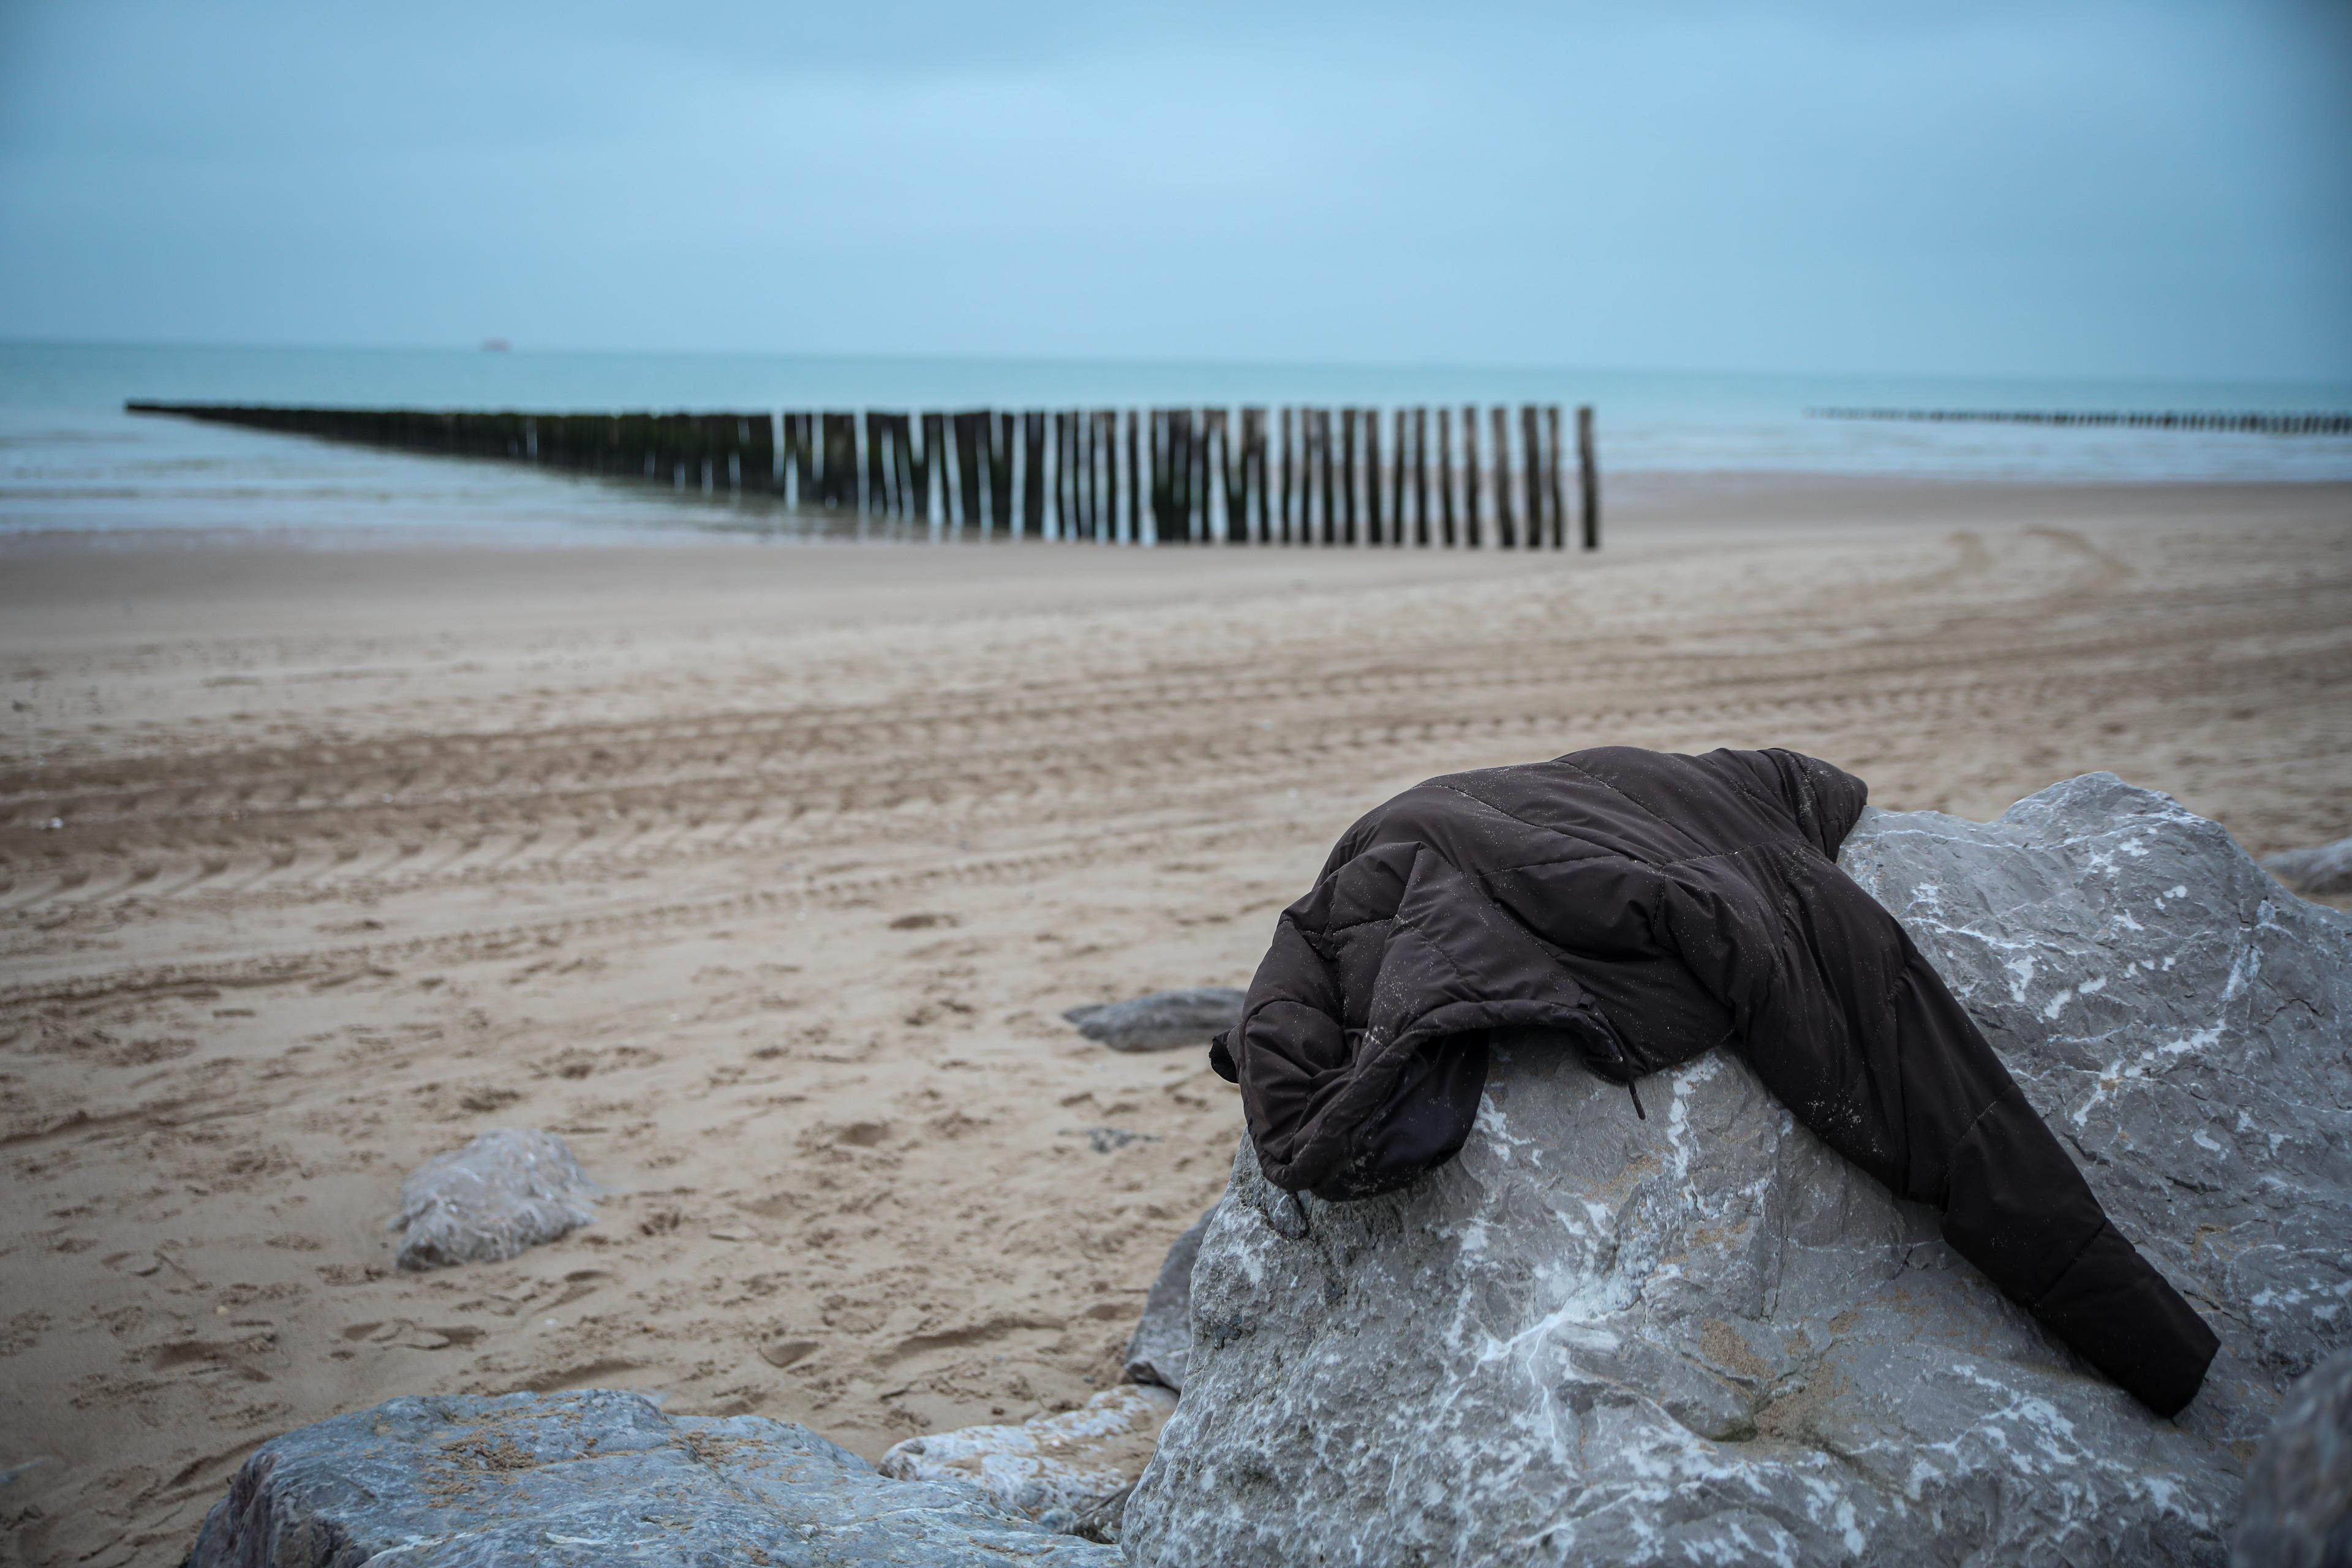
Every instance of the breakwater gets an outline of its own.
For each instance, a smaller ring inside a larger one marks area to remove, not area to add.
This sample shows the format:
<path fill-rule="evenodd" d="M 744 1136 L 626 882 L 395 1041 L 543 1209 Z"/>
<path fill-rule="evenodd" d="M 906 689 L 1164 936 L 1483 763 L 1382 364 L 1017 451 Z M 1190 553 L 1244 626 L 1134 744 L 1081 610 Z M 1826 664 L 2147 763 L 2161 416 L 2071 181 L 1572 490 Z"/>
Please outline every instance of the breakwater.
<path fill-rule="evenodd" d="M 2283 413 L 2194 411 L 2024 411 L 1825 407 L 1806 409 L 1808 417 L 1827 419 L 2003 424 L 2067 426 L 2104 426 L 2192 431 L 2240 432 L 2278 436 L 2352 434 L 2352 413 L 2321 412 Z"/>
<path fill-rule="evenodd" d="M 129 410 L 426 453 L 509 460 L 688 490 L 773 496 L 786 509 L 857 514 L 992 536 L 1155 545 L 1226 543 L 1598 549 L 1600 498 L 1592 408 L 1579 407 L 1570 428 L 1559 405 L 1396 408 L 1239 407 L 929 412 L 858 411 L 601 415 L 301 407 L 131 401 Z M 1564 485 L 1565 451 L 1572 441 L 1577 472 L 1572 492 Z"/>

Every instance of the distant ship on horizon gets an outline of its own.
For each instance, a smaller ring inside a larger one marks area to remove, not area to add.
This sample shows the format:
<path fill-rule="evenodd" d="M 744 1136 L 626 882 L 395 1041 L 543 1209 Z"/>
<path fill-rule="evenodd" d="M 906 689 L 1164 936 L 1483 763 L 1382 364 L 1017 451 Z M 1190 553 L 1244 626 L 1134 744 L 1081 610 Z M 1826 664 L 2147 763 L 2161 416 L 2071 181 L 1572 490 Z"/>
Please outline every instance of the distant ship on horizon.
<path fill-rule="evenodd" d="M 503 337 L 489 337 L 482 340 L 480 346 L 483 352 L 508 353 L 511 348 L 510 341 Z"/>

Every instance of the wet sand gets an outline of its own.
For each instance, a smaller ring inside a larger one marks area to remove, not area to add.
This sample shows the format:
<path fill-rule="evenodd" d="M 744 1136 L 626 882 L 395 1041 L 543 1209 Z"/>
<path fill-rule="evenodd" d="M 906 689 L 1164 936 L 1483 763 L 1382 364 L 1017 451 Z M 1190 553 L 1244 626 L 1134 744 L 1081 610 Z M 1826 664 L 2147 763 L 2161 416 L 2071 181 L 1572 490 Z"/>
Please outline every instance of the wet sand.
<path fill-rule="evenodd" d="M 2352 486 L 1893 486 L 1855 481 L 1633 479 L 1612 489 L 1610 546 L 1601 556 L 919 546 L 309 549 L 166 540 L 0 542 L 0 1148 L 10 1201 L 0 1221 L 0 1562 L 172 1562 L 249 1448 L 279 1430 L 402 1393 L 625 1386 L 660 1393 L 677 1409 L 799 1419 L 870 1456 L 909 1433 L 1073 1405 L 1109 1378 L 1162 1249 L 1222 1188 L 1240 1111 L 1199 1052 L 1112 1056 L 1062 1024 L 1062 1008 L 1171 984 L 1246 984 L 1273 921 L 1352 816 L 1422 776 L 1600 744 L 1799 746 L 1862 773 L 1880 804 L 1988 816 L 2050 781 L 2099 767 L 2173 793 L 2261 852 L 2352 833 Z M 506 1264 L 401 1275 L 385 1226 L 403 1172 L 498 1125 L 554 1128 L 614 1193 L 595 1226 Z"/>

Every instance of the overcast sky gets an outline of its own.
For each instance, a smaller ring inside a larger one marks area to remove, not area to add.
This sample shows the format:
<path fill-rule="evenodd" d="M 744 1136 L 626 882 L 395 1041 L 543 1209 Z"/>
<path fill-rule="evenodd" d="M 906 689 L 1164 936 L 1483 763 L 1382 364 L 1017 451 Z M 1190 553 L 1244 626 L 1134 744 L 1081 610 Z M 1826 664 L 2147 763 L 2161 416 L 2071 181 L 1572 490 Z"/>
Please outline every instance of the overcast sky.
<path fill-rule="evenodd" d="M 1002 12 L 957 3 L 374 5 L 0 0 L 0 337 L 459 346 L 496 334 L 527 346 L 2208 377 L 2352 378 L 2352 6 L 2342 0 L 2002 4 L 1223 5 L 1133 10 L 1094 0 Z"/>

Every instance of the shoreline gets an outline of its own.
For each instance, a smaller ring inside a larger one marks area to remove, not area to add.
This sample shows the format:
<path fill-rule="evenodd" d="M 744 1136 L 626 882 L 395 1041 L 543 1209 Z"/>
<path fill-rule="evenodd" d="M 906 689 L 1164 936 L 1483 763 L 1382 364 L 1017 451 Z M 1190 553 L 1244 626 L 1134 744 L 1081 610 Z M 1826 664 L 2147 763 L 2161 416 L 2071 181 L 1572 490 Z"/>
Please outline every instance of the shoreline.
<path fill-rule="evenodd" d="M 1623 544 L 1622 527 L 1736 526 L 1735 510 L 1752 521 L 1837 525 L 1867 522 L 1917 525 L 1937 518 L 1994 521 L 2002 510 L 2094 518 L 2127 505 L 2142 516 L 2163 517 L 2243 503 L 2266 510 L 2333 495 L 2352 511 L 2352 478 L 2258 479 L 2193 478 L 2123 480 L 2095 477 L 2054 479 L 1727 469 L 1609 472 L 1602 483 L 1603 552 Z M 551 475 L 563 482 L 599 486 L 603 494 L 676 508 L 676 521 L 656 526 L 596 521 L 504 526 L 460 521 L 257 529 L 222 527 L 0 529 L 0 562 L 66 555 L 247 550 L 334 552 L 639 551 L 917 546 L 980 549 L 1070 547 L 1033 537 L 990 537 L 950 528 L 933 539 L 924 528 L 870 520 L 861 538 L 856 519 L 821 512 L 786 513 L 747 502 L 740 516 L 778 518 L 779 526 L 726 522 L 728 508 L 666 500 L 656 488 L 637 496 L 628 485 L 583 476 Z M 1380 544 L 1313 546 L 1186 544 L 1152 547 L 1179 554 L 1243 552 L 1538 556 L 1549 551 L 1431 550 Z M 498 459 L 467 459 L 503 477 L 531 473 Z M 1136 549 L 1134 545 L 1099 545 L 1105 551 Z"/>
<path fill-rule="evenodd" d="M 424 623 L 488 615 L 518 626 L 558 626 L 593 621 L 602 606 L 625 605 L 667 624 L 778 613 L 803 630 L 1068 612 L 1129 612 L 1193 604 L 1277 600 L 1298 592 L 1399 591 L 1530 579 L 1568 584 L 1654 563 L 1727 552 L 1744 559 L 1823 546 L 1898 545 L 1938 533 L 2042 529 L 2142 531 L 2336 521 L 2352 530 L 2352 482 L 2167 481 L 2128 486 L 1759 479 L 1756 476 L 1630 478 L 1604 505 L 1601 551 L 1192 545 L 1151 549 L 1014 539 L 765 541 L 696 531 L 647 542 L 517 543 L 490 539 L 415 538 L 394 543 L 243 536 L 76 534 L 0 538 L 0 658 L 37 668 L 44 653 L 181 634 L 371 628 L 395 637 Z"/>

